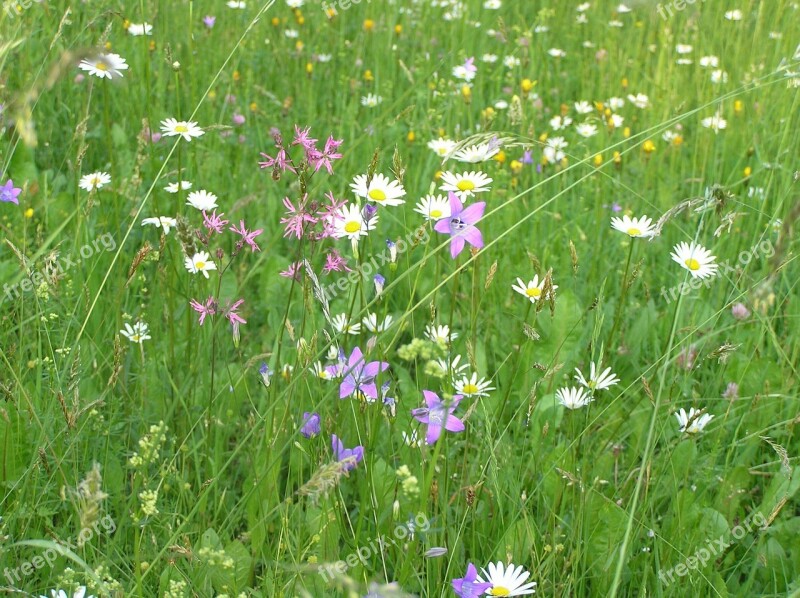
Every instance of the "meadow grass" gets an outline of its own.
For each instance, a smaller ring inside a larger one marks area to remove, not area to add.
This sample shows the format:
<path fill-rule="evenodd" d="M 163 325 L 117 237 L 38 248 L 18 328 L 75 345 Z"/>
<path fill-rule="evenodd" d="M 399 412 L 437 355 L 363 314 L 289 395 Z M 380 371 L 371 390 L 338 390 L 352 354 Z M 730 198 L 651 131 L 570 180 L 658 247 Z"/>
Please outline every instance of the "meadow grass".
<path fill-rule="evenodd" d="M 4 4 L 0 19 L 0 230 L 0 397 L 0 590 L 7 594 L 125 596 L 426 596 L 519 595 L 488 570 L 492 562 L 522 566 L 540 596 L 800 596 L 797 365 L 800 361 L 797 244 L 800 137 L 800 7 L 790 0 L 681 3 L 496 1 L 247 2 L 244 9 L 209 0 L 68 3 L 27 1 Z M 451 235 L 462 223 L 425 218 L 413 208 L 422 196 L 440 194 L 450 172 L 488 175 L 488 190 L 464 199 L 465 209 L 486 202 L 477 226 L 483 241 L 451 256 Z M 406 190 L 402 206 L 358 196 L 350 187 L 359 174 L 371 185 L 383 174 Z M 188 198 L 200 189 L 214 193 L 227 224 L 212 232 Z M 690 256 L 670 257 L 682 241 L 707 247 L 719 268 L 702 280 Z M 121 76 L 100 79 L 77 65 L 112 51 L 127 61 Z M 443 137 L 486 154 L 471 164 L 430 150 L 427 142 Z M 612 218 L 646 216 L 657 230 L 641 239 L 611 227 Z M 204 134 L 189 141 L 161 133 L 165 118 L 196 122 Z M 377 207 L 377 225 L 359 224 L 364 235 L 351 244 L 349 220 L 369 217 L 365 205 Z M 611 368 L 617 383 L 578 382 L 594 368 Z M 345 201 L 356 207 L 344 220 L 318 214 Z M 99 171 L 111 182 L 87 192 L 80 179 Z M 469 564 L 493 583 L 470 592 Z M 425 438 L 448 413 L 461 422 Z M 320 142 L 292 144 L 298 126 Z M 143 218 L 174 217 L 168 233 Z M 193 187 L 170 194 L 163 188 L 182 179 Z M 293 162 L 272 165 L 283 145 Z M 582 388 L 571 410 L 564 390 Z M 291 235 L 291 211 L 305 219 Z M 133 35 L 142 23 L 152 24 L 150 35 Z"/>

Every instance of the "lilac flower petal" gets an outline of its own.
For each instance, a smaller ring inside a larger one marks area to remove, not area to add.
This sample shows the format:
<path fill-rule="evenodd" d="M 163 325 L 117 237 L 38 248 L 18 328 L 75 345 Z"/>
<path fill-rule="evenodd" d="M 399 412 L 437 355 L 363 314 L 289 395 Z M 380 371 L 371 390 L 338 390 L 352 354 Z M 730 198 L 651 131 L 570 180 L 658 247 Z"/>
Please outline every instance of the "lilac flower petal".
<path fill-rule="evenodd" d="M 463 205 L 461 201 L 457 195 L 454 192 L 450 191 L 448 193 L 451 211 L 451 215 L 454 217 L 459 214 L 463 209 Z"/>
<path fill-rule="evenodd" d="M 459 432 L 464 431 L 465 427 L 464 423 L 459 419 L 452 415 L 448 415 L 445 425 L 445 430 L 452 432 Z"/>
<path fill-rule="evenodd" d="M 437 394 L 431 391 L 427 390 L 423 390 L 423 394 L 428 408 L 432 408 L 439 404 L 440 400 Z"/>
<path fill-rule="evenodd" d="M 438 220 L 434 226 L 434 230 L 440 233 L 448 234 L 452 234 L 450 223 L 450 218 L 443 218 Z"/>
<path fill-rule="evenodd" d="M 460 215 L 461 220 L 467 224 L 475 224 L 483 215 L 485 210 L 486 204 L 485 202 L 479 202 L 469 206 L 462 211 Z"/>
<path fill-rule="evenodd" d="M 378 399 L 378 392 L 376 384 L 373 382 L 368 383 L 363 383 L 359 386 L 362 393 L 366 396 L 372 399 Z"/>
<path fill-rule="evenodd" d="M 451 252 L 451 257 L 454 259 L 461 253 L 464 248 L 465 242 L 462 236 L 455 236 L 451 238 L 451 244 L 450 248 Z"/>
<path fill-rule="evenodd" d="M 473 226 L 469 226 L 464 230 L 460 236 L 462 238 L 471 245 L 479 249 L 483 247 L 484 245 L 482 234 L 480 230 Z"/>
<path fill-rule="evenodd" d="M 340 398 L 345 398 L 353 394 L 356 388 L 356 382 L 352 375 L 348 375 L 342 382 L 340 386 Z"/>
<path fill-rule="evenodd" d="M 431 445 L 436 443 L 439 438 L 441 434 L 441 426 L 438 424 L 429 424 L 427 429 L 426 440 L 427 444 Z"/>

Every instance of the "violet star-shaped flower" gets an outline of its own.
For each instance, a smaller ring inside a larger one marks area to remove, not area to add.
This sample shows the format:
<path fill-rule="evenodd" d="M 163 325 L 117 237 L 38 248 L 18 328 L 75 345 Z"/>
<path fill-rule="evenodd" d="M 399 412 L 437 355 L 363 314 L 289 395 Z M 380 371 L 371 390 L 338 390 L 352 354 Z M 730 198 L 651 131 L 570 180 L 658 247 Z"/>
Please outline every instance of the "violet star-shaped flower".
<path fill-rule="evenodd" d="M 483 594 L 486 590 L 492 588 L 492 583 L 477 581 L 477 571 L 473 563 L 468 563 L 467 572 L 463 578 L 453 579 L 451 583 L 454 591 L 461 598 L 477 598 Z"/>
<path fill-rule="evenodd" d="M 428 426 L 426 441 L 429 445 L 435 444 L 441 435 L 442 429 L 452 432 L 462 432 L 465 428 L 463 422 L 452 414 L 463 397 L 459 395 L 455 395 L 449 405 L 444 403 L 433 391 L 423 390 L 423 394 L 428 407 L 412 409 L 413 418 Z"/>
<path fill-rule="evenodd" d="M 317 435 L 321 432 L 321 419 L 319 414 L 315 412 L 312 413 L 304 412 L 303 417 L 303 424 L 299 432 L 306 438 L 311 438 Z"/>
<path fill-rule="evenodd" d="M 456 258 L 464 248 L 465 242 L 479 249 L 483 247 L 484 243 L 481 232 L 474 226 L 483 216 L 486 204 L 482 202 L 475 203 L 465 208 L 461 201 L 455 193 L 449 191 L 449 198 L 451 210 L 451 217 L 438 220 L 434 227 L 437 232 L 451 235 L 450 249 L 452 258 Z"/>
<path fill-rule="evenodd" d="M 332 447 L 334 455 L 337 461 L 341 463 L 344 462 L 344 470 L 349 471 L 355 468 L 359 462 L 363 461 L 364 451 L 363 446 L 357 446 L 351 449 L 347 449 L 339 438 L 334 433 L 332 436 Z"/>
<path fill-rule="evenodd" d="M 2 186 L 0 186 L 0 202 L 8 202 L 13 203 L 18 205 L 18 197 L 21 192 L 21 188 L 15 188 L 12 180 L 10 179 Z"/>
<path fill-rule="evenodd" d="M 390 363 L 377 361 L 365 363 L 362 352 L 359 347 L 355 347 L 352 352 L 348 360 L 347 365 L 344 371 L 344 378 L 340 386 L 340 398 L 343 399 L 352 395 L 357 391 L 361 392 L 367 397 L 374 400 L 378 400 L 378 392 L 375 379 L 378 374 L 388 369 Z"/>

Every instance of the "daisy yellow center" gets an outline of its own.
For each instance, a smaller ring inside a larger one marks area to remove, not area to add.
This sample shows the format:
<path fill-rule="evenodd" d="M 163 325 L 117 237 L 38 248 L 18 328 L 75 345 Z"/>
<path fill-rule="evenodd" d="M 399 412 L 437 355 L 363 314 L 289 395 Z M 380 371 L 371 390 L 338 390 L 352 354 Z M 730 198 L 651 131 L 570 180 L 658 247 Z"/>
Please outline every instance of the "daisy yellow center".
<path fill-rule="evenodd" d="M 639 236 L 641 235 L 641 230 L 637 228 L 629 228 L 627 232 L 628 235 L 632 237 Z"/>
<path fill-rule="evenodd" d="M 532 297 L 536 298 L 540 296 L 542 291 L 541 290 L 541 289 L 537 287 L 532 287 L 534 288 L 529 288 L 526 290 L 526 294 L 528 297 Z"/>
<path fill-rule="evenodd" d="M 696 259 L 692 258 L 689 258 L 685 260 L 686 267 L 687 266 L 691 271 L 696 271 L 700 269 L 700 264 Z"/>
<path fill-rule="evenodd" d="M 471 191 L 475 189 L 475 185 L 472 181 L 468 180 L 462 180 L 457 183 L 457 186 L 460 191 Z"/>
<path fill-rule="evenodd" d="M 94 177 L 91 179 L 91 183 L 96 186 L 101 183 L 101 179 L 98 177 Z"/>
<path fill-rule="evenodd" d="M 383 201 L 387 198 L 385 192 L 380 189 L 372 189 L 368 194 L 370 198 L 376 201 Z"/>
<path fill-rule="evenodd" d="M 136 333 L 131 336 L 131 340 L 135 342 L 138 342 L 141 338 L 141 336 L 137 333 Z"/>
<path fill-rule="evenodd" d="M 200 270 L 204 269 L 206 265 L 207 264 L 203 261 L 200 261 L 196 262 L 196 268 Z"/>
<path fill-rule="evenodd" d="M 588 385 L 589 389 L 593 390 L 596 388 L 597 384 L 598 383 L 594 380 L 590 380 L 588 383 Z"/>
<path fill-rule="evenodd" d="M 496 586 L 491 589 L 489 594 L 493 596 L 509 596 L 511 591 L 506 588 L 501 586 Z"/>
<path fill-rule="evenodd" d="M 477 385 L 472 383 L 468 383 L 463 386 L 462 391 L 465 394 L 473 394 L 478 393 L 479 389 Z M 506 594 L 494 594 L 497 595 L 508 595 Z"/>
<path fill-rule="evenodd" d="M 98 61 L 95 66 L 96 69 L 100 71 L 106 71 L 108 70 L 108 66 L 103 62 L 102 61 Z"/>
<path fill-rule="evenodd" d="M 184 125 L 176 125 L 175 128 L 175 132 L 182 133 L 184 133 L 188 132 L 188 128 Z"/>
<path fill-rule="evenodd" d="M 447 153 L 447 148 L 441 147 L 438 151 L 439 154 L 443 156 L 444 155 Z"/>
<path fill-rule="evenodd" d="M 359 223 L 355 221 L 351 221 L 351 222 L 346 223 L 344 227 L 345 232 L 350 233 L 355 233 L 359 231 L 361 227 Z"/>
<path fill-rule="evenodd" d="M 442 211 L 437 209 L 434 209 L 430 211 L 430 216 L 433 218 L 441 218 L 442 216 Z"/>

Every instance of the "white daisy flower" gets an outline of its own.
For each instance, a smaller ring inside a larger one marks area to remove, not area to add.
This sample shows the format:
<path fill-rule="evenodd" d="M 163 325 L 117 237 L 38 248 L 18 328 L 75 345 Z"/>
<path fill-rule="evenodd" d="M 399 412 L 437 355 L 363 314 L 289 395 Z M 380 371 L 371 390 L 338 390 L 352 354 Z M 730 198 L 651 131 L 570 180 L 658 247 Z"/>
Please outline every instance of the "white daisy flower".
<path fill-rule="evenodd" d="M 498 58 L 499 57 L 495 54 L 485 53 L 487 54 L 483 54 L 482 59 L 481 57 L 482 62 L 488 63 L 492 64 L 497 62 Z"/>
<path fill-rule="evenodd" d="M 726 71 L 718 69 L 712 71 L 710 78 L 713 84 L 727 83 L 728 79 L 728 75 Z"/>
<path fill-rule="evenodd" d="M 428 142 L 427 147 L 434 151 L 437 155 L 442 157 L 450 153 L 455 146 L 456 146 L 456 142 L 451 140 L 440 137 L 436 140 L 432 140 Z"/>
<path fill-rule="evenodd" d="M 445 325 L 441 325 L 437 326 L 432 324 L 428 324 L 425 329 L 425 336 L 431 341 L 435 343 L 440 343 L 447 344 L 459 337 L 458 333 L 450 331 L 449 326 Z"/>
<path fill-rule="evenodd" d="M 188 195 L 186 205 L 188 205 L 202 211 L 210 211 L 215 209 L 218 207 L 217 202 L 217 197 L 216 195 L 205 190 L 199 190 L 197 191 L 193 191 Z"/>
<path fill-rule="evenodd" d="M 80 61 L 79 68 L 98 78 L 106 78 L 111 79 L 124 77 L 122 71 L 129 69 L 125 60 L 120 55 L 113 53 L 101 54 L 95 57 L 85 59 Z"/>
<path fill-rule="evenodd" d="M 463 201 L 478 193 L 489 191 L 489 185 L 493 180 L 480 171 L 465 172 L 457 174 L 448 171 L 443 173 L 441 178 L 442 182 L 439 188 L 445 191 L 452 191 Z"/>
<path fill-rule="evenodd" d="M 496 390 L 491 385 L 491 381 L 484 378 L 479 379 L 477 373 L 473 372 L 471 377 L 464 376 L 459 380 L 455 381 L 454 386 L 456 393 L 468 397 L 489 397 L 489 391 Z"/>
<path fill-rule="evenodd" d="M 515 567 L 513 563 L 506 566 L 501 562 L 495 563 L 489 563 L 488 568 L 482 570 L 482 575 L 477 575 L 477 581 L 483 583 L 492 583 L 492 588 L 486 591 L 486 595 L 493 596 L 518 596 L 534 594 L 537 583 L 533 582 L 525 583 L 531 574 L 521 566 Z"/>
<path fill-rule="evenodd" d="M 468 69 L 465 65 L 458 65 L 452 69 L 452 73 L 455 78 L 463 80 L 468 82 L 473 80 L 476 75 L 476 71 Z"/>
<path fill-rule="evenodd" d="M 461 355 L 455 355 L 452 359 L 444 358 L 435 360 L 436 366 L 441 370 L 443 374 L 453 376 L 459 375 L 469 368 L 469 365 L 465 363 L 461 365 Z"/>
<path fill-rule="evenodd" d="M 552 48 L 546 51 L 551 57 L 559 58 L 562 58 L 566 56 L 566 52 L 564 50 L 557 48 Z"/>
<path fill-rule="evenodd" d="M 628 95 L 627 97 L 630 102 L 635 106 L 640 109 L 647 109 L 650 105 L 649 98 L 646 94 L 639 93 L 635 95 Z"/>
<path fill-rule="evenodd" d="M 712 129 L 717 134 L 720 130 L 724 130 L 727 126 L 727 122 L 718 111 L 716 114 L 710 117 L 705 118 L 701 121 L 701 125 L 706 128 Z"/>
<path fill-rule="evenodd" d="M 709 56 L 704 56 L 699 59 L 698 63 L 701 67 L 708 68 L 717 68 L 719 65 L 719 57 L 711 55 Z"/>
<path fill-rule="evenodd" d="M 562 388 L 558 389 L 555 395 L 561 405 L 569 409 L 574 410 L 587 406 L 594 398 L 582 388 L 574 387 Z"/>
<path fill-rule="evenodd" d="M 155 217 L 145 218 L 141 221 L 142 226 L 147 225 L 152 225 L 158 228 L 162 228 L 164 234 L 168 235 L 171 229 L 177 227 L 177 219 L 170 217 L 162 216 L 160 217 Z"/>
<path fill-rule="evenodd" d="M 378 322 L 378 317 L 376 313 L 369 313 L 361 319 L 365 329 L 373 333 L 378 333 L 383 332 L 389 328 L 393 322 L 393 318 L 391 315 L 387 315 L 382 322 Z"/>
<path fill-rule="evenodd" d="M 743 19 L 743 14 L 741 10 L 736 9 L 725 12 L 724 16 L 726 20 L 735 21 L 739 21 Z"/>
<path fill-rule="evenodd" d="M 144 22 L 146 23 L 137 24 L 131 23 L 128 27 L 127 31 L 129 35 L 136 36 L 151 36 L 153 28 L 151 24 Z"/>
<path fill-rule="evenodd" d="M 202 136 L 205 132 L 193 121 L 178 121 L 174 118 L 168 118 L 160 122 L 162 134 L 167 137 L 176 136 L 181 136 L 185 141 L 189 142 L 196 137 Z"/>
<path fill-rule="evenodd" d="M 576 125 L 575 129 L 577 134 L 585 138 L 589 138 L 597 134 L 598 130 L 596 125 L 588 122 L 586 122 Z"/>
<path fill-rule="evenodd" d="M 194 254 L 194 256 L 185 258 L 185 266 L 189 272 L 194 274 L 198 273 L 202 273 L 206 279 L 210 278 L 208 272 L 212 270 L 217 270 L 216 264 L 211 260 L 208 252 L 202 251 Z"/>
<path fill-rule="evenodd" d="M 614 216 L 611 221 L 611 226 L 616 230 L 626 234 L 633 238 L 640 237 L 648 237 L 653 236 L 654 232 L 652 225 L 652 220 L 646 216 L 638 217 L 631 219 L 628 215 L 623 215 L 622 219 Z"/>
<path fill-rule="evenodd" d="M 588 379 L 584 377 L 581 371 L 577 368 L 575 368 L 576 373 L 575 380 L 591 391 L 608 389 L 619 382 L 619 378 L 612 372 L 610 366 L 601 373 L 593 361 L 590 365 L 590 374 Z"/>
<path fill-rule="evenodd" d="M 82 176 L 79 182 L 79 187 L 87 191 L 98 190 L 110 183 L 111 179 L 110 175 L 105 172 L 96 172 Z"/>
<path fill-rule="evenodd" d="M 329 371 L 326 368 L 320 361 L 317 361 L 312 364 L 311 370 L 314 376 L 323 380 L 331 380 L 333 377 Z"/>
<path fill-rule="evenodd" d="M 301 8 L 304 4 L 304 0 L 286 0 L 286 2 L 287 6 L 294 9 Z"/>
<path fill-rule="evenodd" d="M 152 339 L 148 333 L 148 324 L 138 321 L 132 326 L 126 322 L 125 327 L 120 333 L 134 343 L 142 344 L 144 340 Z"/>
<path fill-rule="evenodd" d="M 567 116 L 556 116 L 549 120 L 550 127 L 555 131 L 558 131 L 566 128 L 572 123 L 572 119 Z"/>
<path fill-rule="evenodd" d="M 718 267 L 714 262 L 717 258 L 703 247 L 693 242 L 689 244 L 682 242 L 673 248 L 672 259 L 690 272 L 691 276 L 695 278 L 704 278 L 716 275 Z"/>
<path fill-rule="evenodd" d="M 693 50 L 693 46 L 686 44 L 677 44 L 676 47 L 676 52 L 681 55 L 690 54 Z"/>
<path fill-rule="evenodd" d="M 551 137 L 553 138 L 548 138 L 543 149 L 543 155 L 547 162 L 555 164 L 562 160 L 567 156 L 563 150 L 568 146 L 568 142 L 565 141 L 563 137 Z"/>
<path fill-rule="evenodd" d="M 607 105 L 613 110 L 618 110 L 624 107 L 625 103 L 624 99 L 617 97 L 613 97 L 608 100 Z"/>
<path fill-rule="evenodd" d="M 379 95 L 370 93 L 361 98 L 361 104 L 366 107 L 372 108 L 378 106 L 384 99 Z"/>
<path fill-rule="evenodd" d="M 378 215 L 373 216 L 369 221 L 365 221 L 360 209 L 357 205 L 351 203 L 340 209 L 334 223 L 334 238 L 340 238 L 347 237 L 353 241 L 357 241 L 362 236 L 366 236 L 370 230 L 374 229 L 378 221 Z"/>
<path fill-rule="evenodd" d="M 520 59 L 514 56 L 509 55 L 503 58 L 503 64 L 508 68 L 514 68 L 520 65 Z"/>
<path fill-rule="evenodd" d="M 358 196 L 385 206 L 396 206 L 401 205 L 406 202 L 401 199 L 406 193 L 402 185 L 397 181 L 391 180 L 382 174 L 378 173 L 373 176 L 367 186 L 367 179 L 368 175 L 357 175 L 354 179 L 350 186 L 354 193 Z"/>
<path fill-rule="evenodd" d="M 441 195 L 428 195 L 418 201 L 414 211 L 421 214 L 428 220 L 437 220 L 449 217 L 451 213 L 450 203 L 448 197 Z"/>
<path fill-rule="evenodd" d="M 620 115 L 612 112 L 608 119 L 608 125 L 614 128 L 620 128 L 624 122 L 625 118 Z"/>
<path fill-rule="evenodd" d="M 617 8 L 616 7 L 616 12 L 620 14 L 628 13 L 632 11 L 632 9 L 624 4 L 619 4 Z"/>
<path fill-rule="evenodd" d="M 246 2 L 243 1 L 231 0 L 227 2 L 227 6 L 230 8 L 235 9 L 245 9 L 246 7 Z"/>
<path fill-rule="evenodd" d="M 175 183 L 170 183 L 163 189 L 167 192 L 173 194 L 178 193 L 179 190 L 188 190 L 192 188 L 192 183 L 188 181 L 180 181 Z"/>
<path fill-rule="evenodd" d="M 502 4 L 501 0 L 485 0 L 484 4 L 483 5 L 484 8 L 490 10 L 496 10 L 501 8 Z"/>
<path fill-rule="evenodd" d="M 361 324 L 357 322 L 351 324 L 347 315 L 343 313 L 341 313 L 331 319 L 330 323 L 335 332 L 356 335 L 360 333 L 361 329 Z"/>
<path fill-rule="evenodd" d="M 679 411 L 674 414 L 679 423 L 680 428 L 680 432 L 690 434 L 696 434 L 703 431 L 707 424 L 712 420 L 714 416 L 697 409 L 691 407 L 688 415 L 682 407 Z"/>
<path fill-rule="evenodd" d="M 544 297 L 543 296 L 544 277 L 540 282 L 538 275 L 535 275 L 533 279 L 526 284 L 521 278 L 517 278 L 517 284 L 512 285 L 512 289 L 522 295 L 529 299 L 532 304 Z M 558 287 L 558 285 L 552 285 L 552 291 L 555 291 Z"/>
<path fill-rule="evenodd" d="M 582 100 L 574 103 L 575 111 L 579 114 L 583 115 L 591 113 L 594 111 L 594 108 L 588 101 Z"/>
<path fill-rule="evenodd" d="M 473 163 L 479 163 L 490 159 L 500 152 L 500 145 L 496 143 L 482 143 L 484 144 L 474 145 L 470 147 L 461 149 L 454 154 L 455 159 L 462 162 Z"/>

